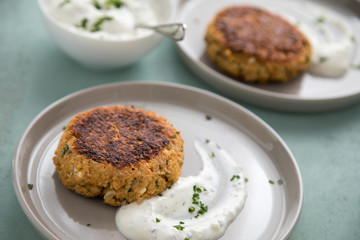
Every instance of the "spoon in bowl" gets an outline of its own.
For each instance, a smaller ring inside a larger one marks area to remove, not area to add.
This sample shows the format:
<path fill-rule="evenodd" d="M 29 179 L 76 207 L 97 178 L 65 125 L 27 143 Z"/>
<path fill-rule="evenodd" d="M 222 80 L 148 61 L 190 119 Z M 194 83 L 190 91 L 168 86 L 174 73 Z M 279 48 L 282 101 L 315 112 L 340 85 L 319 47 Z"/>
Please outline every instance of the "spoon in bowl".
<path fill-rule="evenodd" d="M 140 23 L 135 26 L 137 28 L 141 28 L 150 29 L 154 31 L 172 39 L 176 41 L 180 41 L 184 39 L 185 35 L 186 25 L 182 23 L 178 23 L 162 24 L 153 26 Z"/>

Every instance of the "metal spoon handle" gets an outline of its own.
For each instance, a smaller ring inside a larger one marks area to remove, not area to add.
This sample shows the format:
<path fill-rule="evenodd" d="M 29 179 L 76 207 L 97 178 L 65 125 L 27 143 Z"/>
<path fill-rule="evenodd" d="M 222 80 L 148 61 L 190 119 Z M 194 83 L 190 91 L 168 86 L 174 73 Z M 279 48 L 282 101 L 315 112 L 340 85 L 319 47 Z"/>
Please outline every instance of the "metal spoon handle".
<path fill-rule="evenodd" d="M 165 24 L 153 26 L 148 25 L 144 24 L 137 24 L 136 27 L 138 28 L 142 28 L 151 29 L 161 34 L 171 38 L 177 41 L 183 40 L 185 36 L 186 25 L 182 23 L 171 23 L 169 24 Z"/>

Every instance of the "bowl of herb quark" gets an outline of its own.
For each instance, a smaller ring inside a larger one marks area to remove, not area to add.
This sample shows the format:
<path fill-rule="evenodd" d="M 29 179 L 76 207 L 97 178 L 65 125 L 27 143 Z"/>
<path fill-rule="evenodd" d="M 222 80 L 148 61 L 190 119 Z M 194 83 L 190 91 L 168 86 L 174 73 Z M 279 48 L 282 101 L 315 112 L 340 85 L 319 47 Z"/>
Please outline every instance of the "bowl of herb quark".
<path fill-rule="evenodd" d="M 78 62 L 87 67 L 100 70 L 113 69 L 133 64 L 139 60 L 154 48 L 161 41 L 162 36 L 149 29 L 136 28 L 137 24 L 156 25 L 163 24 L 171 22 L 175 16 L 175 6 L 174 1 L 170 0 L 37 0 L 46 25 L 52 36 L 59 45 L 67 54 Z"/>

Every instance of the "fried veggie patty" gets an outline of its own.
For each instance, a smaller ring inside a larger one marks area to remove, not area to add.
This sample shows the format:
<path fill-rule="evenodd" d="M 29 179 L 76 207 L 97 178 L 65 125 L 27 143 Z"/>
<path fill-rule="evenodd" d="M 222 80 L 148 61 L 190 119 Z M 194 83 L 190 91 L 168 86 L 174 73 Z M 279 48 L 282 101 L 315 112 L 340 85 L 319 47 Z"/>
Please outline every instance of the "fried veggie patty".
<path fill-rule="evenodd" d="M 167 119 L 153 112 L 131 107 L 119 106 L 97 108 L 77 115 L 69 122 L 61 137 L 53 159 L 60 179 L 66 187 L 85 197 L 102 197 L 105 203 L 115 206 L 120 206 L 135 201 L 140 202 L 144 199 L 157 195 L 177 181 L 180 175 L 183 163 L 184 154 L 183 149 L 183 140 L 179 131 L 175 129 Z"/>
<path fill-rule="evenodd" d="M 208 25 L 205 37 L 206 45 L 206 50 L 209 57 L 218 67 L 234 77 L 239 78 L 247 82 L 259 82 L 263 83 L 272 82 L 283 82 L 297 75 L 309 67 L 311 54 L 311 45 L 304 35 L 294 26 L 282 18 L 259 8 L 248 6 L 233 6 L 224 9 L 217 14 Z"/>

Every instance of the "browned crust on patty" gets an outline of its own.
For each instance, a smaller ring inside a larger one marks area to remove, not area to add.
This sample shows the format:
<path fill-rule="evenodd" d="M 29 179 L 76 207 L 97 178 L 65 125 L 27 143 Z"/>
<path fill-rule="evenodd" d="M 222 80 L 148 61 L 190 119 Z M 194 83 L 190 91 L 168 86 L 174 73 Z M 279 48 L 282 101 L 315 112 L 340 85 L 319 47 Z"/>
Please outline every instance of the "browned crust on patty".
<path fill-rule="evenodd" d="M 234 51 L 252 55 L 260 58 L 264 60 L 277 61 L 290 61 L 303 51 L 304 46 L 307 42 L 304 36 L 292 25 L 280 17 L 271 13 L 258 8 L 245 6 L 246 7 L 231 7 L 223 10 L 215 17 L 215 27 L 221 31 L 224 37 L 224 42 L 227 47 Z"/>
<path fill-rule="evenodd" d="M 69 122 L 60 139 L 53 160 L 60 179 L 66 187 L 85 197 L 102 197 L 105 203 L 115 206 L 120 206 L 135 201 L 140 202 L 144 199 L 157 195 L 177 181 L 181 173 L 184 155 L 183 146 L 183 140 L 179 131 L 165 118 L 153 112 L 137 108 L 121 106 L 111 106 L 98 108 L 78 114 Z"/>
<path fill-rule="evenodd" d="M 231 6 L 220 11 L 212 20 L 208 26 L 205 38 L 207 44 L 206 49 L 209 57 L 213 61 L 222 69 L 233 76 L 238 77 L 249 82 L 261 82 L 278 81 L 283 82 L 307 69 L 310 63 L 311 51 L 311 47 L 309 42 L 303 34 L 294 26 L 281 17 L 256 7 L 248 6 Z"/>
<path fill-rule="evenodd" d="M 176 137 L 176 133 L 173 128 L 169 128 L 166 119 L 158 117 L 153 113 L 147 113 L 141 109 L 137 109 L 121 107 L 112 107 L 110 108 L 100 108 L 78 115 L 74 120 L 70 126 L 76 139 L 74 143 L 75 149 L 79 154 L 83 154 L 94 161 L 110 163 L 115 166 L 121 168 L 142 160 L 148 160 L 160 153 L 165 146 L 169 144 L 171 139 Z"/>

